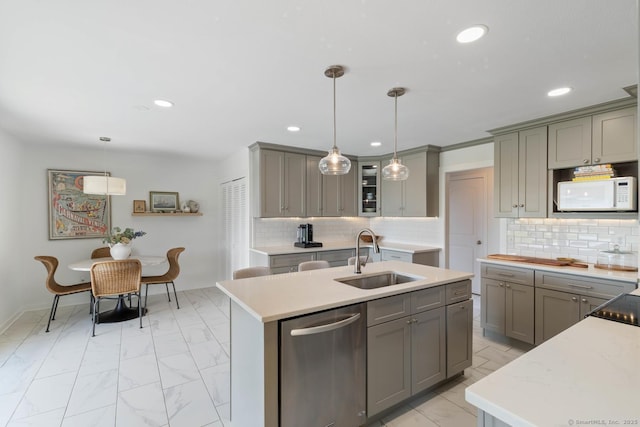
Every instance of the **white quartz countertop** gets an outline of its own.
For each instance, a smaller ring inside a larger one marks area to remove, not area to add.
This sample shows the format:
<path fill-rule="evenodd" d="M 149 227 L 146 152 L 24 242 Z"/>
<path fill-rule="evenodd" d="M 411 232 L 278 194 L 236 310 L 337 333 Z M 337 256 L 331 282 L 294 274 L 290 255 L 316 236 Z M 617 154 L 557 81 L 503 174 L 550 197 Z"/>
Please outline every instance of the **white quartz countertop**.
<path fill-rule="evenodd" d="M 637 284 L 638 278 L 638 272 L 632 272 L 609 270 L 599 268 L 595 268 L 593 264 L 589 264 L 588 268 L 573 267 L 565 266 L 554 266 L 524 262 L 510 261 L 486 258 L 478 259 L 479 262 L 508 266 L 534 269 L 537 270 L 571 274 L 605 279 L 622 281 Z"/>
<path fill-rule="evenodd" d="M 638 388 L 640 381 L 640 327 L 633 326 L 593 317 L 588 317 L 467 388 L 465 393 L 466 401 L 512 426 L 572 426 L 594 424 L 601 420 L 603 425 L 640 425 L 640 395 Z M 634 294 L 640 295 L 640 290 L 635 290 Z"/>
<path fill-rule="evenodd" d="M 330 242 L 323 242 L 323 247 L 307 248 L 302 248 L 294 247 L 293 244 L 281 246 L 268 246 L 252 248 L 251 251 L 267 255 L 275 255 L 290 254 L 336 250 L 345 249 L 352 249 L 356 247 L 355 240 L 350 241 Z M 440 251 L 440 247 L 402 243 L 398 242 L 387 242 L 382 239 L 379 243 L 379 248 L 384 249 L 395 250 L 400 252 L 417 253 Z M 370 248 L 372 247 L 370 243 L 360 242 L 360 247 L 363 248 L 365 247 Z"/>
<path fill-rule="evenodd" d="M 369 274 L 390 271 L 398 272 L 419 278 L 419 280 L 375 289 L 365 290 L 341 283 L 334 279 L 357 276 L 353 273 L 354 266 L 347 266 L 243 279 L 218 282 L 216 286 L 253 316 L 264 323 L 366 301 L 472 278 L 472 274 L 417 264 L 394 261 L 385 261 L 368 264 L 362 268 L 362 276 Z"/>

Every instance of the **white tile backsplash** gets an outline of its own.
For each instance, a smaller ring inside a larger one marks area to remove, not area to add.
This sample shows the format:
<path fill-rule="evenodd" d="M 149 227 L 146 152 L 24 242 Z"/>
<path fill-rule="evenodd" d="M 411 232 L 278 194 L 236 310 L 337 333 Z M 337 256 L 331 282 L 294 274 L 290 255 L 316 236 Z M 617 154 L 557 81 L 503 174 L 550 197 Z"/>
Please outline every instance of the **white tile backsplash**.
<path fill-rule="evenodd" d="M 619 245 L 622 250 L 630 250 L 637 251 L 639 242 L 639 228 L 636 220 L 560 219 L 551 218 L 547 219 L 507 219 L 507 253 L 511 254 L 544 258 L 571 257 L 590 263 L 597 263 L 598 251 L 613 249 L 613 245 Z"/>
<path fill-rule="evenodd" d="M 444 238 L 442 221 L 438 218 L 380 218 L 351 217 L 343 218 L 253 218 L 253 224 L 254 238 L 253 247 L 258 247 L 288 245 L 295 241 L 298 224 L 307 223 L 313 224 L 314 240 L 321 242 L 338 241 L 348 241 L 354 239 L 358 231 L 365 227 L 370 228 L 377 234 L 390 241 L 443 247 Z"/>

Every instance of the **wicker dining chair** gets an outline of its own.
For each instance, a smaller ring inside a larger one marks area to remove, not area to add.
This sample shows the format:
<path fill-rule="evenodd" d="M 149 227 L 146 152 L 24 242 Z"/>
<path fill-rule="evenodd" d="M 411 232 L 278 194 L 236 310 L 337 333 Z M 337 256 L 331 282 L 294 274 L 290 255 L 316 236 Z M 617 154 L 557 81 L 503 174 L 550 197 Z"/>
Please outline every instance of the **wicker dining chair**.
<path fill-rule="evenodd" d="M 93 250 L 91 254 L 91 259 L 102 258 L 107 258 L 111 257 L 110 251 L 110 247 L 101 247 Z"/>
<path fill-rule="evenodd" d="M 174 282 L 178 276 L 180 271 L 180 267 L 178 261 L 179 255 L 186 249 L 183 247 L 178 247 L 168 250 L 167 257 L 169 264 L 169 269 L 165 274 L 157 276 L 143 276 L 141 281 L 145 286 L 145 296 L 144 307 L 146 308 L 147 304 L 148 288 L 149 285 L 158 284 L 165 284 L 169 302 L 171 301 L 168 285 L 170 283 L 172 284 L 177 307 L 177 309 L 180 309 Z"/>
<path fill-rule="evenodd" d="M 301 262 L 298 266 L 298 271 L 305 271 L 319 269 L 329 268 L 330 266 L 329 262 L 325 260 L 316 260 L 314 261 L 309 261 Z"/>
<path fill-rule="evenodd" d="M 269 267 L 261 266 L 256 266 L 252 267 L 249 267 L 236 270 L 233 273 L 233 280 L 239 279 L 255 277 L 266 276 L 271 274 L 271 271 Z"/>
<path fill-rule="evenodd" d="M 137 259 L 126 259 L 124 260 L 116 260 L 100 261 L 93 264 L 90 270 L 91 284 L 91 288 L 94 299 L 92 314 L 92 336 L 95 336 L 95 325 L 99 320 L 99 303 L 101 299 L 118 299 L 122 294 L 136 295 L 138 299 L 138 316 L 140 320 L 140 328 L 142 328 L 142 307 L 140 302 L 141 298 L 141 262 Z"/>
<path fill-rule="evenodd" d="M 48 273 L 45 283 L 47 290 L 54 294 L 54 297 L 46 330 L 46 332 L 49 332 L 50 324 L 52 320 L 55 320 L 55 316 L 57 309 L 60 296 L 75 294 L 77 293 L 91 291 L 91 282 L 85 282 L 72 285 L 62 285 L 56 282 L 55 277 L 54 277 L 59 263 L 56 257 L 50 256 L 36 256 L 34 259 L 43 263 Z"/>

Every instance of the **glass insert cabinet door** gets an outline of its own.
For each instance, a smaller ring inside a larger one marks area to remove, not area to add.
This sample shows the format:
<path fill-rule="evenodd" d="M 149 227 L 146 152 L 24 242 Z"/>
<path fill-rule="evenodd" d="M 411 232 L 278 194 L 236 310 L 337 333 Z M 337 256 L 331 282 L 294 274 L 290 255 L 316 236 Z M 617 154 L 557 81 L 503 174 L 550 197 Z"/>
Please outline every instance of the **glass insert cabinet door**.
<path fill-rule="evenodd" d="M 380 216 L 380 207 L 379 203 L 380 197 L 380 162 L 358 162 L 359 172 L 359 216 Z"/>

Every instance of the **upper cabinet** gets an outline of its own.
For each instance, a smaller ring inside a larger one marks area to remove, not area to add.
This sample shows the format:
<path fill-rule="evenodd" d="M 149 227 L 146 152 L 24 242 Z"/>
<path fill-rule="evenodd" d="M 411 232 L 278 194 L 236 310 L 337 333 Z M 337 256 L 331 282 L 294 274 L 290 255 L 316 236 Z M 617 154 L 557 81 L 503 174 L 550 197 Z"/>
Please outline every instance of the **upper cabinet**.
<path fill-rule="evenodd" d="M 499 217 L 538 217 L 545 218 L 547 213 L 547 126 L 497 136 L 494 141 L 495 156 L 494 161 L 494 216 Z"/>
<path fill-rule="evenodd" d="M 381 195 L 380 184 L 380 161 L 361 161 L 358 165 L 359 172 L 358 179 L 358 212 L 360 216 L 380 216 L 379 199 Z"/>
<path fill-rule="evenodd" d="M 637 161 L 637 107 L 630 107 L 552 124 L 549 127 L 549 138 L 548 165 L 549 169 L 559 169 L 576 167 L 586 165 Z"/>
<path fill-rule="evenodd" d="M 254 201 L 253 206 L 254 216 L 265 217 L 296 217 L 305 216 L 306 156 L 301 154 L 291 153 L 265 149 L 252 150 L 252 166 L 254 188 L 258 189 L 254 194 Z"/>
<path fill-rule="evenodd" d="M 344 216 L 358 216 L 357 201 L 357 194 L 356 179 L 358 175 L 358 162 L 352 161 L 351 168 L 348 174 L 335 176 L 329 175 L 322 176 L 323 198 L 322 196 L 323 206 L 323 216 L 331 216 L 335 217 Z"/>
<path fill-rule="evenodd" d="M 438 185 L 439 151 L 430 146 L 427 150 L 399 156 L 401 162 L 409 168 L 409 178 L 404 181 L 393 181 L 381 180 L 381 198 L 380 209 L 382 216 L 419 217 L 434 217 L 439 215 L 438 196 Z M 386 165 L 389 160 L 385 160 L 381 164 Z"/>

